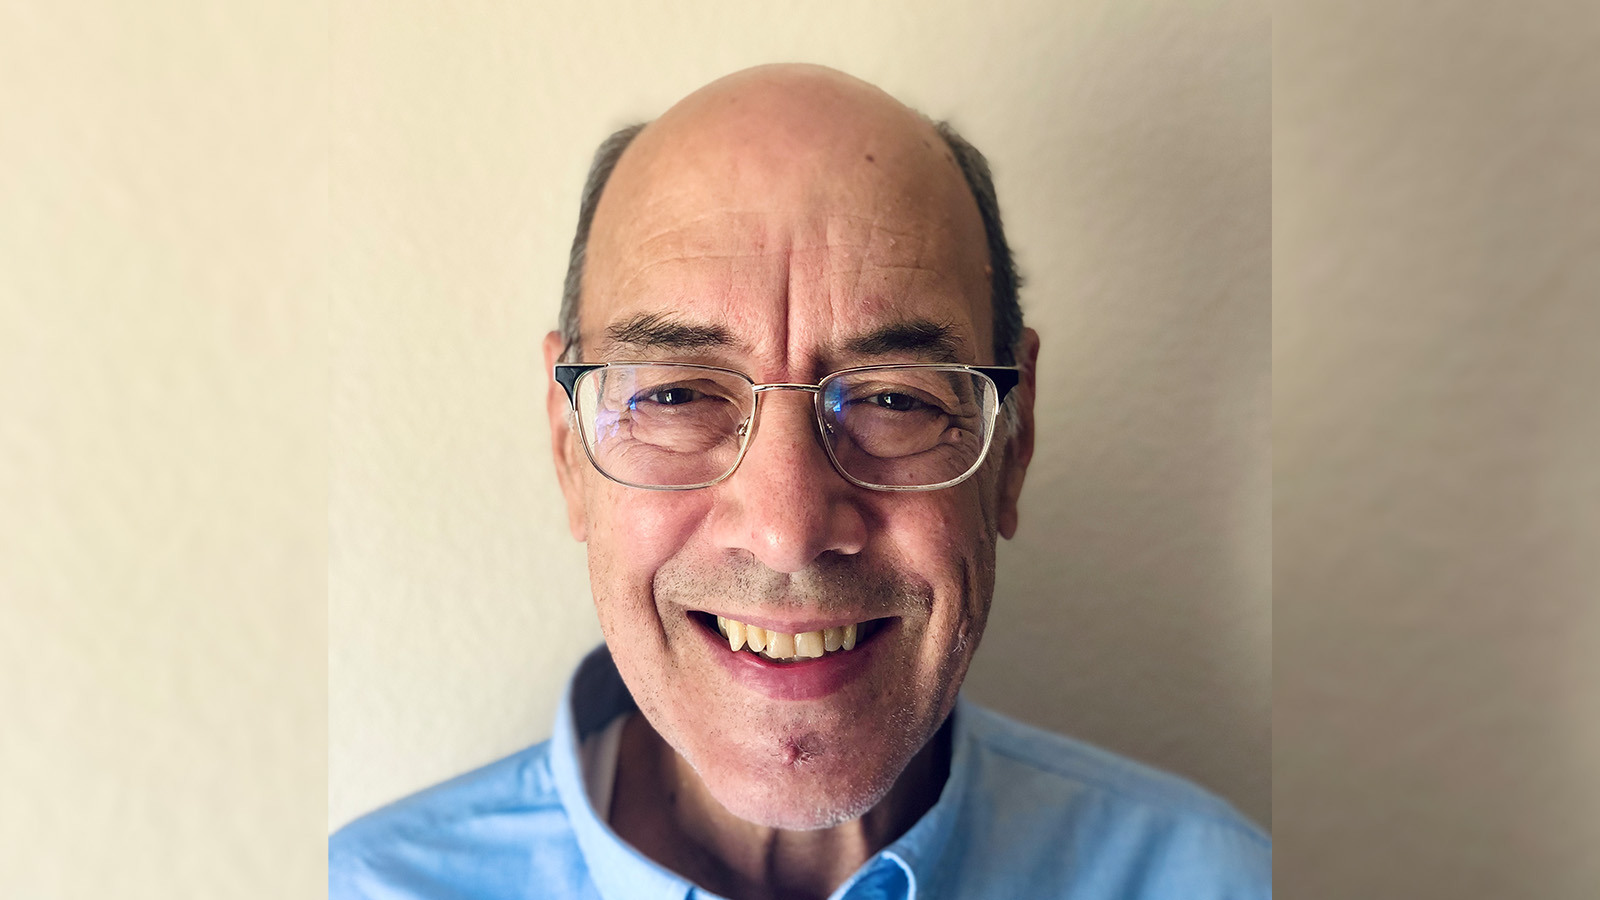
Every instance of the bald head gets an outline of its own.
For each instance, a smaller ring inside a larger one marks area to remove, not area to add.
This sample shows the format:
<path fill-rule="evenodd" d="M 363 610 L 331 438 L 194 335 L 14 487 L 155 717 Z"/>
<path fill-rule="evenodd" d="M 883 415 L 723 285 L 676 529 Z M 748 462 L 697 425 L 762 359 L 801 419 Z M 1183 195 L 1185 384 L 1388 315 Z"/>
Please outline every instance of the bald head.
<path fill-rule="evenodd" d="M 836 71 L 815 66 L 779 65 L 746 70 L 720 79 L 686 97 L 640 133 L 617 168 L 614 194 L 638 189 L 643 183 L 671 183 L 695 175 L 727 196 L 748 188 L 757 177 L 783 175 L 802 191 L 835 193 L 862 188 L 862 181 L 894 177 L 920 180 L 923 189 L 937 190 L 977 223 L 975 205 L 965 189 L 958 165 L 931 123 L 876 87 Z M 636 198 L 617 201 L 619 207 Z"/>
<path fill-rule="evenodd" d="M 860 253 L 877 253 L 882 263 L 914 269 L 935 253 L 944 257 L 942 269 L 989 307 L 979 328 L 983 356 L 1009 363 L 1022 326 L 1017 300 L 1018 281 L 1002 229 L 992 183 L 983 157 L 946 124 L 935 124 L 872 85 L 826 67 L 788 64 L 757 67 L 724 77 L 689 95 L 651 124 L 622 129 L 600 146 L 586 186 L 564 294 L 561 327 L 572 359 L 586 336 L 580 322 L 580 299 L 637 287 L 626 282 L 635 273 L 614 271 L 610 263 L 642 248 L 663 259 L 718 249 L 706 245 L 706 235 L 686 234 L 674 224 L 712 216 L 747 233 L 746 249 L 778 243 L 790 251 L 830 241 L 857 241 Z M 808 235 L 773 233 L 772 213 L 781 210 L 806 214 L 824 224 Z"/>

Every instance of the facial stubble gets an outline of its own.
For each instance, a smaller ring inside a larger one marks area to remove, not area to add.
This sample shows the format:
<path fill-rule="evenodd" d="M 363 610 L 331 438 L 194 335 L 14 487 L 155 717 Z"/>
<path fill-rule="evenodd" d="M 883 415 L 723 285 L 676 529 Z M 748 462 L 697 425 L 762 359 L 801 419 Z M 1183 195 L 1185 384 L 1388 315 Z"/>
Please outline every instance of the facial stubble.
<path fill-rule="evenodd" d="M 910 673 L 880 675 L 882 689 L 898 697 L 898 702 L 868 711 L 869 720 L 853 718 L 856 711 L 777 701 L 754 703 L 730 683 L 704 687 L 689 707 L 666 679 L 630 678 L 630 688 L 650 725 L 723 808 L 743 820 L 770 827 L 798 830 L 830 828 L 861 817 L 883 801 L 907 767 L 946 720 L 985 626 L 994 580 L 995 533 L 987 513 L 977 554 L 961 561 L 954 635 L 942 645 L 915 644 Z M 776 573 L 752 561 L 701 568 L 671 560 L 654 574 L 652 598 L 664 627 L 667 646 L 692 647 L 701 643 L 685 610 L 705 608 L 709 598 L 737 598 L 746 606 L 773 609 L 788 605 L 816 612 L 845 611 L 874 618 L 891 616 L 926 628 L 939 611 L 931 584 L 895 569 L 854 556 L 831 558 L 795 576 Z M 735 716 L 734 726 L 707 735 L 708 709 Z M 871 729 L 871 738 L 863 741 L 861 729 Z M 674 666 L 673 677 L 690 677 Z M 751 784 L 770 786 L 772 790 L 750 789 Z"/>

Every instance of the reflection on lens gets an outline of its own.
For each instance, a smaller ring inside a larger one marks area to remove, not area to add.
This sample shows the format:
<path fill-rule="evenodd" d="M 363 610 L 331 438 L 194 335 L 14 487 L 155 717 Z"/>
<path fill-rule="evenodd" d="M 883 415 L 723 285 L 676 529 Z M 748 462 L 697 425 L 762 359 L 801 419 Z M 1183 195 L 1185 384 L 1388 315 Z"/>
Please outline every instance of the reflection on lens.
<path fill-rule="evenodd" d="M 610 477 L 628 484 L 655 487 L 684 487 L 714 482 L 729 472 L 738 460 L 741 440 L 740 424 L 748 418 L 755 401 L 748 382 L 730 373 L 693 366 L 667 365 L 617 365 L 598 370 L 580 382 L 578 412 L 588 451 L 597 466 Z"/>
<path fill-rule="evenodd" d="M 825 382 L 820 402 L 832 455 L 841 470 L 860 482 L 875 486 L 918 487 L 944 484 L 964 477 L 977 465 L 987 445 L 996 402 L 994 385 L 986 377 L 957 368 L 922 367 L 911 369 L 885 368 L 844 373 Z"/>

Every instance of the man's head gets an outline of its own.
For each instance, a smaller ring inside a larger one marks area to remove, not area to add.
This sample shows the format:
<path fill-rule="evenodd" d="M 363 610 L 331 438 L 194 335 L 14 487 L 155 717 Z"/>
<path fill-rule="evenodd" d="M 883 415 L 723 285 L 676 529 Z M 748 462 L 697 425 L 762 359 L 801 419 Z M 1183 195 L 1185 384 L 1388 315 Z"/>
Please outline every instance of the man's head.
<path fill-rule="evenodd" d="M 819 828 L 857 817 L 877 803 L 948 714 L 982 632 L 993 587 L 995 537 L 1015 531 L 1017 500 L 1032 447 L 1032 372 L 1038 341 L 1015 310 L 1015 277 L 996 214 L 985 216 L 970 182 L 975 166 L 992 211 L 992 192 L 976 151 L 871 86 L 828 69 L 777 65 L 741 72 L 703 88 L 636 133 L 591 193 L 593 224 L 577 243 L 569 286 L 570 331 L 546 338 L 547 364 L 572 351 L 586 362 L 654 361 L 695 363 L 735 370 L 760 383 L 812 383 L 841 368 L 894 363 L 1021 364 L 1023 379 L 985 465 L 971 478 L 938 491 L 890 492 L 855 487 L 834 469 L 819 433 L 811 394 L 783 390 L 761 396 L 756 433 L 732 477 L 693 491 L 650 491 L 608 481 L 587 460 L 561 388 L 552 385 L 549 403 L 557 465 L 574 537 L 586 541 L 599 620 L 616 664 L 650 724 L 690 764 L 722 807 L 751 822 L 782 828 Z M 798 665 L 762 661 L 717 634 L 717 615 L 789 634 L 858 624 L 859 646 Z M 1005 291 L 999 313 L 990 297 Z"/>

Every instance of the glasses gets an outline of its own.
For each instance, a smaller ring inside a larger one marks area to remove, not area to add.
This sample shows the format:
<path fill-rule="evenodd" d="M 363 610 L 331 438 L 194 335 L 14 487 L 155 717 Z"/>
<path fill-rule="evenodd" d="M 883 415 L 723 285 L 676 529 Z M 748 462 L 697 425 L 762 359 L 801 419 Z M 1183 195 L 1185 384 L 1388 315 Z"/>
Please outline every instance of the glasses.
<path fill-rule="evenodd" d="M 817 432 L 833 466 L 850 484 L 883 492 L 933 490 L 957 485 L 979 469 L 991 444 L 1000 405 L 1021 377 L 1019 368 L 934 364 L 901 364 L 851 368 L 830 374 L 815 384 L 758 384 L 735 370 L 689 364 L 620 362 L 600 364 L 557 364 L 553 374 L 569 397 L 586 454 L 596 469 L 609 479 L 631 487 L 658 490 L 690 490 L 711 486 L 729 477 L 742 461 L 755 431 L 759 397 L 769 391 L 790 390 L 812 393 Z"/>

